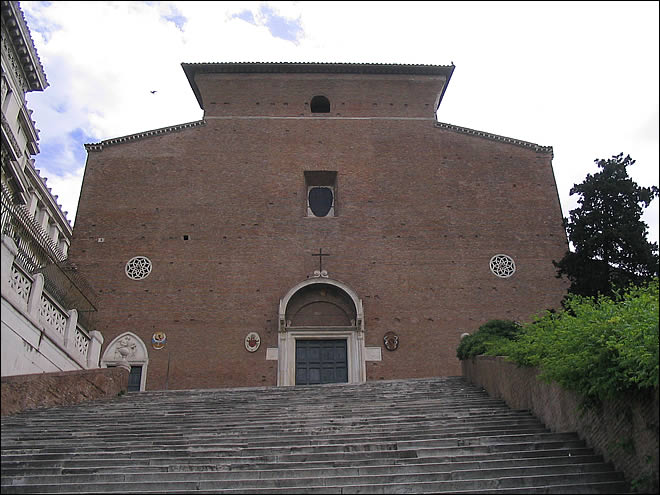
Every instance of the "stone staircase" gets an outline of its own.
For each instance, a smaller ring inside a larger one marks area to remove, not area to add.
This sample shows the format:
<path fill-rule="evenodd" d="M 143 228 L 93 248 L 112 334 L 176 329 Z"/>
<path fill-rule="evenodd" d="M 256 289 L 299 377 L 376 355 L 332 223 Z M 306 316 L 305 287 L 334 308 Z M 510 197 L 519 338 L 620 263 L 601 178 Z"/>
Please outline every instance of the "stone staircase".
<path fill-rule="evenodd" d="M 573 434 L 552 433 L 527 411 L 514 410 L 458 377 L 372 382 L 366 384 L 143 392 L 79 405 L 29 411 L 2 419 L 2 493 L 317 493 L 620 493 L 630 491 L 623 478 Z"/>

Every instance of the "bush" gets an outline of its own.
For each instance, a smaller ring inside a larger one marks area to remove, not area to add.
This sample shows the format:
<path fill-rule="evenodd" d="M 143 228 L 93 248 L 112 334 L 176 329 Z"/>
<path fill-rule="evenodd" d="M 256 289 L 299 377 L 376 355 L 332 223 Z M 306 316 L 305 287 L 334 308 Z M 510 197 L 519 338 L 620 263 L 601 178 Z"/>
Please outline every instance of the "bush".
<path fill-rule="evenodd" d="M 574 295 L 565 300 L 565 311 L 555 314 L 547 313 L 532 323 L 524 326 L 514 340 L 503 341 L 499 340 L 494 344 L 483 343 L 487 354 L 493 354 L 492 350 L 496 347 L 497 353 L 520 365 L 540 367 L 540 378 L 548 382 L 554 381 L 564 387 L 582 394 L 586 402 L 591 402 L 613 398 L 624 392 L 633 392 L 658 387 L 659 366 L 658 297 L 658 278 L 649 284 L 628 289 L 622 296 L 591 298 Z"/>
<path fill-rule="evenodd" d="M 457 357 L 461 360 L 468 359 L 477 355 L 488 353 L 494 351 L 502 346 L 502 341 L 508 342 L 517 335 L 521 328 L 516 322 L 505 320 L 491 320 L 479 327 L 477 332 L 462 339 L 457 349 Z"/>

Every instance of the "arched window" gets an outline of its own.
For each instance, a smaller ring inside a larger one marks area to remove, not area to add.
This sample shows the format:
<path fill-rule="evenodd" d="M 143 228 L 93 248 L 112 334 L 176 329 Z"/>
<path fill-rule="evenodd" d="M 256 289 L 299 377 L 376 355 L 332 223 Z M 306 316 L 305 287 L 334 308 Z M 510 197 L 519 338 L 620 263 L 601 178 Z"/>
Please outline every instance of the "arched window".
<path fill-rule="evenodd" d="M 334 216 L 333 205 L 334 207 L 334 193 L 332 188 L 324 186 L 323 187 L 313 186 L 308 188 L 308 216 L 321 217 L 330 216 Z"/>
<path fill-rule="evenodd" d="M 332 217 L 336 216 L 336 195 L 337 175 L 337 171 L 305 171 L 304 173 L 307 190 L 307 217 Z"/>
<path fill-rule="evenodd" d="M 329 100 L 325 96 L 317 95 L 312 98 L 310 106 L 312 113 L 330 113 L 330 104 Z"/>

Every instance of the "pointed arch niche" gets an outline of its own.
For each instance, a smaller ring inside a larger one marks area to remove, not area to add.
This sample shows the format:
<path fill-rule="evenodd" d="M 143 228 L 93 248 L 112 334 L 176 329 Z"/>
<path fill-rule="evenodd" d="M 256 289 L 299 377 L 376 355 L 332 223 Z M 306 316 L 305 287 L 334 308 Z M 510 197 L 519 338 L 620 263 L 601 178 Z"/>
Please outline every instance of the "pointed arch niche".
<path fill-rule="evenodd" d="M 119 348 L 125 348 L 124 353 L 126 353 L 126 361 L 133 367 L 141 367 L 140 386 L 140 391 L 146 390 L 146 380 L 148 363 L 149 361 L 147 348 L 143 341 L 135 334 L 131 332 L 124 332 L 111 341 L 103 354 L 101 361 L 101 367 L 107 367 L 118 366 L 122 361 L 122 354 Z"/>
<path fill-rule="evenodd" d="M 296 340 L 308 340 L 347 339 L 348 383 L 361 383 L 366 381 L 366 360 L 380 360 L 380 348 L 365 348 L 364 339 L 364 318 L 362 301 L 352 289 L 341 282 L 325 277 L 309 278 L 296 285 L 280 300 L 278 329 L 279 335 L 277 352 L 278 368 L 277 385 L 282 386 L 295 385 L 296 369 Z"/>

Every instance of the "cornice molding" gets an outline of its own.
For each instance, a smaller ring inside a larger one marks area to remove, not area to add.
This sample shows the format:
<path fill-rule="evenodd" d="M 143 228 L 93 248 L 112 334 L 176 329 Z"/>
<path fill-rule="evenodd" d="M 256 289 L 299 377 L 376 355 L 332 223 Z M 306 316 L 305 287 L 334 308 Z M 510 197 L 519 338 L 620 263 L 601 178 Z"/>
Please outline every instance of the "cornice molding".
<path fill-rule="evenodd" d="M 20 66 L 25 78 L 20 77 L 24 92 L 35 91 L 43 91 L 48 85 L 45 72 L 33 41 L 23 13 L 20 8 L 18 2 L 3 0 L 0 4 L 2 15 L 3 27 L 7 37 L 3 36 L 3 45 L 11 45 L 16 56 L 17 60 L 10 60 Z M 10 58 L 15 59 L 7 46 L 6 51 Z"/>
<path fill-rule="evenodd" d="M 92 143 L 84 144 L 85 149 L 89 152 L 93 151 L 97 152 L 102 151 L 105 147 L 134 141 L 151 137 L 157 136 L 205 125 L 207 121 L 203 120 L 191 122 L 157 129 L 134 134 L 105 140 L 98 143 Z"/>
<path fill-rule="evenodd" d="M 470 135 L 484 138 L 489 140 L 511 144 L 516 146 L 534 150 L 536 152 L 553 154 L 553 146 L 542 146 L 537 144 L 516 139 L 476 130 L 442 122 L 436 122 L 435 127 Z"/>
<path fill-rule="evenodd" d="M 182 67 L 186 73 L 295 73 L 323 73 L 346 74 L 393 74 L 416 75 L 440 75 L 449 77 L 454 69 L 454 65 L 393 64 L 375 63 L 331 63 L 275 62 L 231 62 L 229 63 L 181 63 Z"/>

